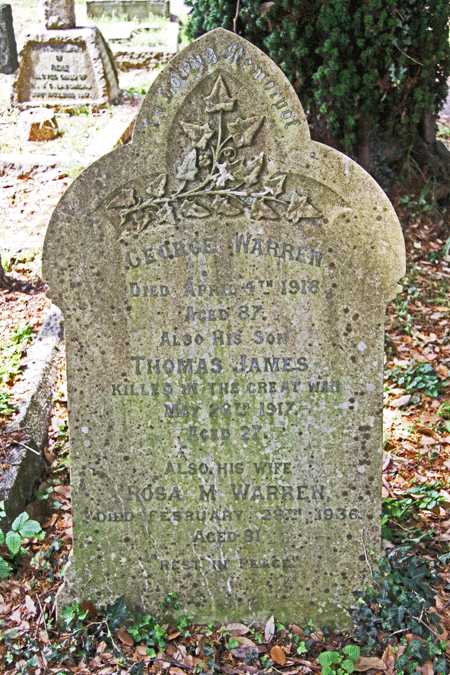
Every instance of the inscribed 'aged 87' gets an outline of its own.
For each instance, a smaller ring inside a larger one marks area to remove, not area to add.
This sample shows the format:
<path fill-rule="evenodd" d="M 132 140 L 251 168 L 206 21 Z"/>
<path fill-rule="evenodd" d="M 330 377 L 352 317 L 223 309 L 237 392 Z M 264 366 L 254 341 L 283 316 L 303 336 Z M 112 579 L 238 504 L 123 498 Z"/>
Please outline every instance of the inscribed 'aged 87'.
<path fill-rule="evenodd" d="M 404 242 L 393 208 L 374 180 L 349 158 L 310 139 L 306 120 L 297 96 L 278 67 L 253 45 L 220 28 L 192 43 L 169 63 L 148 92 L 137 120 L 132 143 L 105 156 L 79 176 L 57 206 L 48 229 L 44 253 L 44 275 L 55 303 L 65 316 L 75 551 L 59 603 L 82 597 L 100 606 L 124 594 L 131 610 L 157 611 L 166 592 L 175 592 L 198 621 L 265 620 L 272 612 L 281 620 L 346 623 L 352 592 L 370 583 L 369 556 L 380 552 L 383 352 L 384 312 L 404 271 Z"/>

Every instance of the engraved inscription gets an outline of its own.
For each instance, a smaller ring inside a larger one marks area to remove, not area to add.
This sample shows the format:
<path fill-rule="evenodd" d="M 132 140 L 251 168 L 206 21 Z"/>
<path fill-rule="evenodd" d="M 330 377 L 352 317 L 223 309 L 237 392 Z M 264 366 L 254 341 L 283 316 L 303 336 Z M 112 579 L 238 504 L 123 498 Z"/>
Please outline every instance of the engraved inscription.
<path fill-rule="evenodd" d="M 29 100 L 52 99 L 88 100 L 96 96 L 96 86 L 89 71 L 85 54 L 81 45 L 68 42 L 59 44 L 46 44 L 32 43 L 29 56 L 31 68 Z"/>

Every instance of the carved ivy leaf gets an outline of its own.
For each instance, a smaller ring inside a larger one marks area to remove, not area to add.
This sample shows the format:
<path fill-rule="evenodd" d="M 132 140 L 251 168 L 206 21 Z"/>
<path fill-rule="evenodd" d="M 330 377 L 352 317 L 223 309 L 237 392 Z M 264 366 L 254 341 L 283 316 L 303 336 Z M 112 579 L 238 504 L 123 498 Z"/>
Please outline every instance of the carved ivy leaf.
<path fill-rule="evenodd" d="M 250 214 L 250 218 L 254 220 L 261 220 L 263 219 L 276 220 L 280 218 L 279 214 L 267 204 L 264 200 L 259 198 L 255 198 L 253 202 Z"/>
<path fill-rule="evenodd" d="M 195 148 L 188 153 L 178 168 L 177 176 L 180 180 L 189 181 L 194 180 L 197 174 L 198 170 L 196 165 L 197 161 L 197 152 Z"/>
<path fill-rule="evenodd" d="M 128 208 L 136 205 L 138 201 L 134 188 L 122 188 L 108 204 L 108 208 Z"/>
<path fill-rule="evenodd" d="M 153 215 L 152 211 L 136 211 L 126 215 L 124 226 L 122 230 L 122 234 L 136 234 L 140 233 L 145 230 L 152 221 Z"/>
<path fill-rule="evenodd" d="M 277 197 L 284 192 L 284 185 L 286 178 L 286 174 L 280 174 L 282 175 L 272 177 L 266 180 L 264 186 L 273 196 Z"/>
<path fill-rule="evenodd" d="M 211 129 L 208 122 L 203 125 L 202 126 L 183 122 L 181 122 L 181 126 L 184 132 L 194 143 L 194 147 L 201 149 L 205 149 L 209 141 L 215 132 L 213 129 Z"/>
<path fill-rule="evenodd" d="M 213 211 L 219 215 L 223 215 L 232 217 L 241 214 L 244 209 L 229 202 L 228 199 L 217 195 L 212 203 L 212 207 Z"/>
<path fill-rule="evenodd" d="M 291 197 L 289 206 L 286 213 L 287 219 L 295 224 L 302 219 L 316 219 L 322 217 L 323 214 L 310 203 L 307 193 L 303 191 L 293 192 Z"/>
<path fill-rule="evenodd" d="M 259 175 L 263 166 L 264 160 L 264 153 L 262 152 L 259 156 L 255 158 L 246 165 L 242 166 L 238 170 L 234 175 L 237 180 L 244 180 L 247 185 L 252 185 L 258 182 Z"/>
<path fill-rule="evenodd" d="M 240 118 L 240 117 L 234 122 L 227 124 L 231 134 L 234 142 L 237 147 L 250 146 L 253 142 L 254 137 L 264 120 L 264 116 L 253 116 L 246 119 Z"/>
<path fill-rule="evenodd" d="M 216 164 L 220 174 L 215 174 L 212 178 L 217 186 L 220 187 L 224 186 L 227 180 L 231 180 L 234 181 L 235 179 L 233 175 L 227 171 L 227 167 L 226 163 L 221 164 Z"/>
<path fill-rule="evenodd" d="M 149 182 L 146 189 L 147 194 L 156 197 L 163 197 L 165 193 L 166 183 L 167 179 L 167 175 L 163 173 L 164 174 L 160 174 Z"/>
<path fill-rule="evenodd" d="M 172 208 L 171 208 L 167 202 L 161 209 L 157 212 L 156 217 L 160 223 L 168 223 L 173 225 L 175 224 L 175 220 Z"/>
<path fill-rule="evenodd" d="M 197 202 L 193 201 L 184 200 L 180 208 L 180 211 L 183 216 L 186 217 L 204 218 L 210 216 L 210 211 Z"/>
<path fill-rule="evenodd" d="M 220 74 L 215 83 L 210 95 L 205 98 L 206 106 L 206 111 L 210 113 L 222 111 L 232 111 L 236 99 L 231 98 L 226 85 L 221 75 Z"/>

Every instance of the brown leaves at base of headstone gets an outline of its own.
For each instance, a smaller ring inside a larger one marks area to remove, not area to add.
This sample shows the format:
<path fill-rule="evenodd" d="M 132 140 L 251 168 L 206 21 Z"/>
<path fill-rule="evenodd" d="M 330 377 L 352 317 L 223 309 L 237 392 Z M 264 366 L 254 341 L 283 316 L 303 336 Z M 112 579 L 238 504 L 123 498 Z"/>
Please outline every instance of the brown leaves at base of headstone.
<path fill-rule="evenodd" d="M 123 628 L 119 628 L 115 630 L 115 634 L 122 644 L 126 645 L 131 647 L 134 646 L 134 637 Z"/>

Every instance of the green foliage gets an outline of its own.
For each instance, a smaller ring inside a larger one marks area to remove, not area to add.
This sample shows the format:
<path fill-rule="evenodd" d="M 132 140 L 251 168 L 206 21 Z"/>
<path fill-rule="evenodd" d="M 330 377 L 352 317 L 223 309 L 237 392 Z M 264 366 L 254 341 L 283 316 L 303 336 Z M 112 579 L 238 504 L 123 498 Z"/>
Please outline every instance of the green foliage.
<path fill-rule="evenodd" d="M 11 395 L 6 392 L 0 392 L 0 415 L 4 417 L 9 417 L 16 411 L 17 407 L 11 404 Z"/>
<path fill-rule="evenodd" d="M 132 635 L 136 642 L 144 641 L 147 647 L 154 648 L 157 650 L 163 649 L 168 635 L 158 619 L 150 615 L 145 615 L 137 614 L 132 618 L 133 623 L 127 628 L 128 632 Z"/>
<path fill-rule="evenodd" d="M 392 530 L 389 524 L 393 522 L 399 524 L 409 520 L 415 516 L 421 510 L 431 510 L 445 499 L 438 491 L 438 485 L 434 485 L 422 484 L 406 489 L 401 498 L 388 498 L 383 500 L 382 509 L 382 537 L 390 541 L 392 537 Z"/>
<path fill-rule="evenodd" d="M 44 537 L 44 533 L 39 523 L 29 518 L 28 514 L 23 512 L 12 522 L 11 529 L 5 533 L 0 528 L 0 544 L 5 544 L 7 552 L 6 554 L 9 560 L 15 559 L 22 550 L 22 545 L 28 538 L 35 537 L 41 539 Z M 0 580 L 6 578 L 13 569 L 7 560 L 0 558 Z M 4 501 L 0 501 L 0 518 L 4 518 L 6 514 L 4 506 Z"/>
<path fill-rule="evenodd" d="M 439 396 L 442 386 L 440 379 L 433 367 L 431 363 L 427 362 L 422 363 L 412 362 L 406 369 L 400 368 L 391 371 L 389 375 L 410 394 L 421 391 L 428 396 L 435 398 Z"/>
<path fill-rule="evenodd" d="M 170 593 L 165 595 L 164 599 L 163 610 L 165 609 L 170 610 L 177 610 L 180 608 L 179 604 L 178 595 L 175 593 Z"/>
<path fill-rule="evenodd" d="M 413 633 L 417 639 L 406 644 L 405 652 L 396 662 L 397 674 L 416 672 L 417 667 L 430 658 L 435 660 L 434 665 L 436 672 L 445 672 L 445 662 L 440 658 L 445 648 L 435 634 L 442 633 L 438 615 L 429 610 L 433 607 L 435 593 L 430 585 L 438 583 L 439 578 L 433 562 L 428 564 L 409 552 L 409 547 L 400 547 L 392 550 L 379 564 L 379 572 L 374 572 L 374 586 L 368 590 L 354 593 L 358 600 L 358 606 L 352 617 L 356 626 L 355 634 L 357 639 L 368 644 L 369 649 L 377 643 L 380 631 L 390 637 L 405 631 Z"/>
<path fill-rule="evenodd" d="M 70 630 L 82 623 L 86 618 L 88 614 L 88 610 L 83 610 L 77 601 L 71 604 L 66 606 L 61 613 L 60 617 L 64 623 L 66 630 Z"/>
<path fill-rule="evenodd" d="M 391 136 L 403 137 L 405 148 L 409 147 L 426 114 L 436 115 L 447 94 L 447 79 L 450 74 L 450 49 L 448 38 L 449 3 L 445 0 L 367 0 L 361 3 L 354 0 L 277 0 L 261 11 L 261 0 L 241 0 L 237 32 L 267 53 L 283 70 L 299 94 L 315 136 L 332 141 L 348 153 L 356 155 L 357 149 L 371 128 L 381 129 Z M 186 0 L 192 9 L 187 30 L 188 38 L 193 39 L 219 26 L 232 30 L 236 5 L 225 0 Z"/>
<path fill-rule="evenodd" d="M 106 620 L 111 630 L 114 630 L 127 621 L 131 617 L 127 610 L 124 595 L 112 605 L 107 604 L 106 613 Z"/>
<path fill-rule="evenodd" d="M 0 368 L 0 387 L 4 387 L 14 381 L 21 369 L 21 360 L 26 350 L 27 346 L 32 339 L 34 334 L 32 327 L 25 323 L 14 328 L 11 338 L 6 342 L 0 344 L 0 357 L 1 361 Z M 5 391 L 0 402 L 9 414 L 9 395 Z"/>
<path fill-rule="evenodd" d="M 355 664 L 360 655 L 360 648 L 356 645 L 348 645 L 343 648 L 342 653 L 334 651 L 326 651 L 321 653 L 318 658 L 319 662 L 322 666 L 322 675 L 330 675 L 334 673 L 341 675 L 348 673 L 353 673 Z"/>
<path fill-rule="evenodd" d="M 437 414 L 443 421 L 443 423 L 446 429 L 446 431 L 450 433 L 450 402 L 444 402 L 440 407 L 437 412 Z"/>

